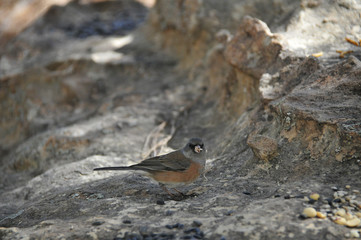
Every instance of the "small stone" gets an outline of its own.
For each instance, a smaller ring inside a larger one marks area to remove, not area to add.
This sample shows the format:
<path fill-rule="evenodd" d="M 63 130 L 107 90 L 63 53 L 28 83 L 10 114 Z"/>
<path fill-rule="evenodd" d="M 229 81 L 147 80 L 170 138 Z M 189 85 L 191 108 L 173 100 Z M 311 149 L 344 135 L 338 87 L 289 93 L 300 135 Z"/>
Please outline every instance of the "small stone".
<path fill-rule="evenodd" d="M 313 208 L 311 207 L 307 207 L 309 208 L 305 208 L 303 211 L 303 215 L 307 216 L 308 218 L 312 218 L 316 216 L 317 215 L 317 211 Z"/>
<path fill-rule="evenodd" d="M 326 215 L 322 214 L 324 213 L 319 212 L 318 211 L 316 215 L 318 218 L 325 219 L 326 217 Z"/>
<path fill-rule="evenodd" d="M 358 194 L 361 192 L 358 190 L 352 190 L 353 193 Z"/>
<path fill-rule="evenodd" d="M 184 224 L 178 224 L 178 229 L 183 229 L 184 228 Z"/>
<path fill-rule="evenodd" d="M 192 239 L 193 237 L 189 235 L 185 235 L 187 236 L 182 236 L 181 239 Z"/>
<path fill-rule="evenodd" d="M 122 221 L 124 222 L 122 223 L 127 224 L 131 224 L 131 220 L 127 219 Z"/>
<path fill-rule="evenodd" d="M 174 239 L 174 234 L 172 233 L 162 233 L 158 235 L 162 238 L 160 239 Z"/>
<path fill-rule="evenodd" d="M 201 222 L 198 220 L 194 220 L 193 222 L 193 226 L 198 227 L 202 226 L 202 222 Z"/>
<path fill-rule="evenodd" d="M 347 221 L 345 225 L 349 227 L 356 227 L 360 225 L 361 221 L 359 218 L 356 217 L 352 219 Z"/>
<path fill-rule="evenodd" d="M 347 193 L 349 192 L 343 191 L 337 191 L 337 193 L 338 197 L 342 198 L 343 197 L 349 194 Z"/>
<path fill-rule="evenodd" d="M 346 189 L 350 189 L 352 187 L 350 185 L 346 185 L 345 187 Z"/>
<path fill-rule="evenodd" d="M 347 222 L 345 218 L 341 217 L 335 217 L 337 218 L 333 221 L 336 223 L 340 225 L 346 225 Z"/>
<path fill-rule="evenodd" d="M 335 187 L 331 187 L 331 188 L 333 191 L 337 191 L 338 189 L 338 188 L 334 186 Z"/>
<path fill-rule="evenodd" d="M 282 196 L 280 194 L 276 194 L 275 196 L 274 194 L 274 198 L 278 198 Z"/>
<path fill-rule="evenodd" d="M 169 229 L 173 229 L 173 226 L 169 225 L 165 225 L 165 227 Z"/>
<path fill-rule="evenodd" d="M 144 237 L 145 237 L 149 236 L 148 229 L 148 227 L 146 226 L 141 226 L 139 229 L 139 233 Z"/>
<path fill-rule="evenodd" d="M 361 212 L 356 212 L 355 215 L 359 218 L 361 218 Z"/>
<path fill-rule="evenodd" d="M 165 204 L 164 200 L 160 199 L 159 198 L 156 202 L 156 204 L 161 205 L 165 205 Z"/>
<path fill-rule="evenodd" d="M 336 211 L 335 215 L 342 216 L 340 217 L 345 217 L 346 216 L 346 212 L 345 209 L 340 209 Z"/>
<path fill-rule="evenodd" d="M 313 193 L 309 196 L 310 198 L 311 199 L 312 199 L 316 201 L 319 199 L 320 195 L 317 193 Z"/>
<path fill-rule="evenodd" d="M 345 216 L 344 216 L 347 221 L 349 220 L 353 220 L 351 219 L 355 218 L 354 215 L 350 214 L 352 213 L 347 212 Z"/>
<path fill-rule="evenodd" d="M 203 237 L 197 234 L 195 234 L 192 236 L 196 239 L 203 239 Z"/>
<path fill-rule="evenodd" d="M 98 226 L 103 224 L 105 222 L 103 221 L 96 221 L 92 223 L 92 226 Z"/>
<path fill-rule="evenodd" d="M 167 210 L 165 214 L 167 216 L 171 216 L 175 213 L 173 212 L 175 211 Z"/>
<path fill-rule="evenodd" d="M 357 238 L 361 237 L 360 236 L 359 232 L 357 232 L 359 231 L 354 229 L 350 231 L 350 237 Z"/>
<path fill-rule="evenodd" d="M 226 212 L 225 214 L 226 216 L 230 216 L 235 212 L 233 210 L 230 210 Z"/>
<path fill-rule="evenodd" d="M 246 195 L 251 195 L 251 193 L 247 191 L 243 191 L 242 193 Z"/>
<path fill-rule="evenodd" d="M 191 228 L 184 231 L 184 233 L 188 234 L 192 232 L 197 233 L 195 234 L 199 234 L 201 231 L 199 228 L 195 227 L 196 228 Z"/>
<path fill-rule="evenodd" d="M 284 199 L 290 199 L 292 197 L 290 195 L 286 195 L 285 194 Z"/>
<path fill-rule="evenodd" d="M 313 204 L 317 201 L 313 199 L 309 199 L 308 203 L 311 204 Z"/>
<path fill-rule="evenodd" d="M 179 224 L 180 223 L 175 223 L 177 224 L 173 224 L 172 227 L 173 228 L 178 228 Z"/>
<path fill-rule="evenodd" d="M 332 206 L 333 204 L 333 199 L 331 198 L 327 198 L 323 200 L 325 200 L 325 202 L 327 202 L 329 206 Z"/>

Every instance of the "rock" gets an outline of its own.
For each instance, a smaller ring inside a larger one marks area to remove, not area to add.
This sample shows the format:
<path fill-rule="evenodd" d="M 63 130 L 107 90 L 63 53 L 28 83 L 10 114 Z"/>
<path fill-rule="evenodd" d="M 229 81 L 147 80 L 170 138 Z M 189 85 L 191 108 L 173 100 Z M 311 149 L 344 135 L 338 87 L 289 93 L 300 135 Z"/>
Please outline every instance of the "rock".
<path fill-rule="evenodd" d="M 317 201 L 319 198 L 321 196 L 317 193 L 312 193 L 309 197 L 314 200 Z"/>
<path fill-rule="evenodd" d="M 340 225 L 347 225 L 347 222 L 345 218 L 341 217 L 336 217 L 334 221 L 336 223 Z"/>
<path fill-rule="evenodd" d="M 348 220 L 347 220 L 345 225 L 349 227 L 358 227 L 360 225 L 361 221 L 359 218 L 355 217 L 355 218 Z"/>
<path fill-rule="evenodd" d="M 356 230 L 351 230 L 350 232 L 350 236 L 354 238 L 359 238 L 360 236 L 359 232 Z"/>
<path fill-rule="evenodd" d="M 256 135 L 250 135 L 248 139 L 247 140 L 247 144 L 251 147 L 254 154 L 260 159 L 266 162 L 270 161 L 278 155 L 278 145 L 276 140 L 266 136 Z"/>
<path fill-rule="evenodd" d="M 355 190 L 361 189 L 360 140 L 360 48 L 344 39 L 360 39 L 360 16 L 357 1 L 265 1 L 257 0 L 157 1 L 153 9 L 146 8 L 137 1 L 86 1 L 51 7 L 33 22 L 23 21 L 28 27 L 0 48 L 0 171 L 0 235 L 2 239 L 54 238 L 135 239 L 342 239 L 346 234 L 352 236 L 347 225 L 356 227 L 361 197 Z M 166 153 L 182 146 L 189 137 L 200 137 L 205 140 L 208 156 L 206 170 L 194 184 L 176 187 L 191 196 L 171 198 L 154 183 L 139 173 L 126 171 L 93 173 L 94 167 L 130 165 L 141 161 L 144 155 Z M 310 216 L 327 217 L 333 221 L 312 218 L 299 221 L 294 215 L 313 205 Z M 345 209 L 343 216 L 333 215 L 341 208 Z M 316 191 L 320 198 L 307 196 Z"/>
<path fill-rule="evenodd" d="M 281 50 L 282 50 L 282 46 L 277 38 L 270 30 L 266 24 L 260 20 L 247 16 L 244 17 L 237 33 L 227 45 L 225 52 L 226 60 L 239 69 L 257 78 L 261 77 L 265 69 L 267 69 L 274 65 Z"/>
<path fill-rule="evenodd" d="M 317 211 L 313 208 L 309 208 L 311 207 L 307 208 L 304 209 L 302 214 L 306 216 L 307 217 L 312 218 L 316 216 L 317 215 Z"/>
<path fill-rule="evenodd" d="M 319 218 L 324 219 L 326 218 L 326 215 L 320 212 L 317 212 L 316 216 Z"/>
<path fill-rule="evenodd" d="M 201 222 L 198 220 L 194 220 L 193 223 L 194 226 L 197 227 L 198 227 L 202 226 L 202 222 Z"/>

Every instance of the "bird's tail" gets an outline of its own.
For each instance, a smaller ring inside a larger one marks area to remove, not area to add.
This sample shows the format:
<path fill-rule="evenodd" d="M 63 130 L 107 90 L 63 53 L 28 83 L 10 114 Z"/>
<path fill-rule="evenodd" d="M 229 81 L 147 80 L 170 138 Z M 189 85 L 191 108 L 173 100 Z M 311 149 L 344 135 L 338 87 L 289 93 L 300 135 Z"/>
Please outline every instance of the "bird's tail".
<path fill-rule="evenodd" d="M 109 170 L 135 170 L 131 167 L 104 167 L 100 168 L 96 168 L 92 170 L 94 171 L 98 171 Z"/>

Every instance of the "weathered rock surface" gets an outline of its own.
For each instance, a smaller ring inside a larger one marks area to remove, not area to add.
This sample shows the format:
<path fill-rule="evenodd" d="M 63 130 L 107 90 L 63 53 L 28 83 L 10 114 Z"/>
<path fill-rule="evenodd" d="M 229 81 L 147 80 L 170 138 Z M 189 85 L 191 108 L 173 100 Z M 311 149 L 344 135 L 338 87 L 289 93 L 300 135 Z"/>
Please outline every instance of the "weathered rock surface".
<path fill-rule="evenodd" d="M 0 239 L 9 239 L 202 239 L 341 239 L 348 236 L 356 236 L 361 226 L 355 226 L 354 230 L 335 223 L 334 215 L 337 209 L 345 208 L 352 219 L 361 218 L 361 48 L 346 41 L 345 37 L 357 41 L 361 39 L 360 16 L 361 4 L 356 1 L 235 1 L 173 1 L 159 0 L 151 11 L 139 3 L 128 0 L 82 4 L 76 1 L 63 6 L 55 6 L 2 48 L 0 63 L 0 157 L 2 173 L 0 177 Z M 187 139 L 194 136 L 202 137 L 208 148 L 207 172 L 194 184 L 183 188 L 190 196 L 182 199 L 173 199 L 147 178 L 136 173 L 122 172 L 92 172 L 95 167 L 132 164 L 149 155 L 181 147 Z M 304 208 L 311 206 L 328 216 L 324 219 L 299 217 Z M 310 200 L 309 195 L 315 192 L 322 196 L 317 200 Z M 341 57 L 336 51 L 353 51 Z M 310 55 L 321 52 L 317 58 Z"/>

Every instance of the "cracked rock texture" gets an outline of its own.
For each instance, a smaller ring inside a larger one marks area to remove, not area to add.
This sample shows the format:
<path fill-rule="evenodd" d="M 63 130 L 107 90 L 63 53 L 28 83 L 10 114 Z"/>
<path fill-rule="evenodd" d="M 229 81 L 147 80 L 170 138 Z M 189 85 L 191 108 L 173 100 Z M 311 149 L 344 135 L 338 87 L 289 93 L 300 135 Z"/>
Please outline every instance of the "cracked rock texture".
<path fill-rule="evenodd" d="M 332 215 L 339 208 L 345 207 L 350 215 L 361 217 L 361 48 L 345 40 L 361 40 L 361 5 L 359 1 L 334 0 L 270 1 L 253 0 L 157 1 L 151 9 L 137 1 L 59 1 L 60 5 L 29 10 L 32 16 L 22 15 L 20 19 L 30 19 L 26 29 L 19 33 L 14 30 L 12 35 L 2 30 L 0 57 L 0 239 L 342 239 L 359 233 L 361 226 L 357 224 L 353 229 L 334 223 Z M 206 172 L 193 184 L 180 189 L 189 196 L 182 198 L 170 198 L 155 182 L 136 172 L 92 172 L 94 167 L 130 165 L 155 154 L 165 153 L 181 147 L 191 137 L 202 137 L 208 149 Z M 310 206 L 329 215 L 324 219 L 299 217 L 304 208 Z M 314 191 L 322 197 L 316 201 L 305 199 Z M 0 4 L 1 11 L 11 12 L 12 4 Z M 1 21 L 2 29 L 15 23 Z M 337 51 L 348 52 L 340 55 Z"/>

